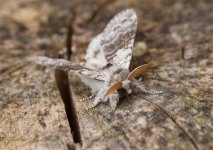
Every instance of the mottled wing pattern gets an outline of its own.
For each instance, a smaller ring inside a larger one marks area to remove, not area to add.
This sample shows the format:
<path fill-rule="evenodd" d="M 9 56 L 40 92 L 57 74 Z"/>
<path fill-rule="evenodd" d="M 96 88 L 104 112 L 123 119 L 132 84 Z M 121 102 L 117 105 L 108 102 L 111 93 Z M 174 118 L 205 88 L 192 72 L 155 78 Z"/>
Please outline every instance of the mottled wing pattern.
<path fill-rule="evenodd" d="M 102 46 L 101 48 L 101 43 L 103 36 L 104 35 L 100 34 L 96 36 L 90 43 L 87 49 L 85 59 L 86 59 L 85 66 L 92 69 L 99 70 L 103 68 L 107 63 L 107 59 L 106 61 L 105 56 Z"/>
<path fill-rule="evenodd" d="M 114 17 L 107 25 L 102 34 L 103 36 L 101 41 L 102 49 L 104 49 L 105 57 L 108 63 L 112 64 L 114 66 L 118 66 L 124 68 L 129 69 L 130 62 L 132 55 L 132 51 L 134 40 L 135 35 L 137 27 L 137 16 L 134 10 L 132 9 L 128 9 L 123 11 Z"/>
<path fill-rule="evenodd" d="M 66 71 L 72 71 L 88 77 L 94 79 L 101 81 L 104 81 L 106 77 L 105 76 L 101 71 L 94 70 L 83 66 L 81 65 L 75 64 L 68 61 L 64 59 L 54 59 L 42 56 L 37 56 L 29 58 L 36 63 L 42 65 L 52 67 L 52 68 L 61 70 Z"/>
<path fill-rule="evenodd" d="M 132 9 L 128 9 L 123 11 L 118 14 L 108 23 L 103 32 L 95 37 L 91 42 L 88 47 L 86 55 L 86 64 L 85 62 L 86 67 L 97 70 L 101 69 L 107 65 L 110 66 L 117 66 L 128 69 L 129 67 L 130 62 L 132 54 L 132 49 L 134 41 L 135 34 L 137 27 L 137 17 L 135 11 Z"/>

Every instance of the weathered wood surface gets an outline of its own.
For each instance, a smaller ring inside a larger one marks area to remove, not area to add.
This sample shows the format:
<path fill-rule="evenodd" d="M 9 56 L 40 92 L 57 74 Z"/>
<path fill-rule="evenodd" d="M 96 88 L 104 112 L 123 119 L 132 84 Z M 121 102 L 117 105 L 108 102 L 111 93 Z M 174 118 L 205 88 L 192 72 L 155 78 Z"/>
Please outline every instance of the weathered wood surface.
<path fill-rule="evenodd" d="M 5 69 L 4 76 L 0 77 L 1 82 L 0 93 L 0 149 L 60 149 L 67 149 L 67 145 L 72 142 L 72 138 L 70 129 L 66 118 L 66 114 L 64 111 L 64 107 L 55 83 L 52 71 L 44 70 L 40 68 L 41 70 L 36 69 L 37 67 L 28 65 L 22 60 L 20 58 L 25 59 L 25 56 L 20 57 L 15 54 L 7 53 L 7 57 L 5 54 L 1 53 L 1 58 L 7 58 L 4 63 L 5 64 L 14 65 L 9 68 L 3 66 L 2 69 Z M 11 70 L 14 68 L 13 72 Z"/>
<path fill-rule="evenodd" d="M 137 11 L 139 23 L 131 69 L 143 63 L 152 62 L 152 66 L 144 76 L 143 81 L 151 90 L 163 90 L 163 94 L 157 95 L 131 95 L 121 100 L 117 109 L 114 113 L 108 114 L 108 104 L 102 104 L 90 111 L 84 110 L 90 105 L 92 101 L 82 102 L 78 100 L 89 96 L 89 91 L 79 79 L 70 74 L 70 83 L 78 117 L 83 145 L 83 148 L 78 147 L 78 149 L 177 149 L 213 149 L 213 123 L 212 112 L 213 90 L 213 26 L 213 5 L 211 0 L 195 0 L 191 1 L 185 0 L 176 1 L 162 0 L 157 1 L 153 0 L 122 0 L 113 1 L 109 0 L 97 1 L 78 0 L 70 2 L 54 1 L 19 0 L 15 2 L 10 0 L 0 0 L 0 99 L 0 149 L 67 149 L 73 142 L 63 104 L 55 83 L 52 70 L 48 68 L 38 67 L 25 61 L 28 56 L 45 54 L 49 56 L 55 51 L 63 48 L 68 24 L 71 12 L 75 9 L 76 19 L 74 25 L 75 32 L 73 39 L 76 51 L 71 60 L 78 63 L 84 56 L 85 49 L 90 40 L 102 30 L 106 24 L 116 13 L 125 8 L 132 7 Z"/>

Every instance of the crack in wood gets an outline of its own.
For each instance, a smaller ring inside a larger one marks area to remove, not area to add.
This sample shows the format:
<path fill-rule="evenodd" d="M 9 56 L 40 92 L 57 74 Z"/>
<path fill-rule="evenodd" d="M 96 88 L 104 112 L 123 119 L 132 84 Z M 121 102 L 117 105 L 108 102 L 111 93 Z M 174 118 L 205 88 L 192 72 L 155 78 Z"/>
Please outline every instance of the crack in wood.
<path fill-rule="evenodd" d="M 75 106 L 71 92 L 70 85 L 69 87 L 69 82 L 68 73 L 60 70 L 55 70 L 55 77 L 60 94 L 63 101 L 67 117 L 73 138 L 74 142 L 82 145 L 82 142 L 80 133 L 80 129 L 79 125 L 76 111 Z M 74 21 L 74 17 L 73 16 L 68 27 L 68 29 L 66 41 L 66 54 L 67 60 L 70 60 L 72 53 L 72 43 L 73 27 L 72 25 Z M 59 55 L 59 58 L 63 58 L 64 57 Z"/>

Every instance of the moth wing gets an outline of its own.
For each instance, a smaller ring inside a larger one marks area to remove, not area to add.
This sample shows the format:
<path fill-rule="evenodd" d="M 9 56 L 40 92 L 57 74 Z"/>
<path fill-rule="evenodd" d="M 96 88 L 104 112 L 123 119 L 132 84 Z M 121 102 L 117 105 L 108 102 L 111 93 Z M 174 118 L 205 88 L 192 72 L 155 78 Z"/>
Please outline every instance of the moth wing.
<path fill-rule="evenodd" d="M 118 14 L 109 22 L 104 30 L 101 42 L 102 48 L 104 50 L 105 56 L 106 61 L 114 66 L 118 66 L 124 68 L 129 69 L 129 67 L 132 55 L 132 50 L 134 42 L 134 39 L 137 28 L 137 16 L 134 10 L 132 9 L 128 9 L 123 11 Z"/>
<path fill-rule="evenodd" d="M 101 71 L 94 70 L 83 66 L 81 65 L 76 64 L 72 63 L 71 62 L 64 59 L 54 59 L 42 56 L 38 56 L 34 57 L 31 57 L 29 60 L 41 65 L 46 66 L 52 67 L 52 68 L 61 70 L 66 71 L 72 71 L 76 73 L 87 77 L 90 78 L 100 81 L 104 81 L 106 77 L 105 76 Z"/>
<path fill-rule="evenodd" d="M 86 51 L 86 53 L 85 60 L 86 58 L 85 66 L 92 69 L 99 70 L 103 68 L 107 63 L 107 59 L 106 61 L 105 56 L 103 49 L 101 45 L 101 43 L 103 36 L 104 35 L 100 34 L 96 36 L 90 43 Z"/>
<path fill-rule="evenodd" d="M 132 55 L 132 49 L 134 41 L 135 34 L 137 27 L 137 17 L 135 11 L 132 9 L 128 9 L 123 11 L 118 14 L 108 23 L 103 32 L 95 37 L 91 42 L 88 47 L 86 55 L 86 61 L 85 66 L 97 70 L 101 69 L 106 66 L 118 66 L 124 68 L 129 68 L 130 62 Z"/>

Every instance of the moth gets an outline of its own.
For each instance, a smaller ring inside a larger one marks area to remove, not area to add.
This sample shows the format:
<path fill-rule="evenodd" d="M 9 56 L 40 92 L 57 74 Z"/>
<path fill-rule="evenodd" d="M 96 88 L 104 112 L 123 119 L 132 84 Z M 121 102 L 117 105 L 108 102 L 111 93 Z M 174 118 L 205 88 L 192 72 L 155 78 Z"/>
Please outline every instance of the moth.
<path fill-rule="evenodd" d="M 71 71 L 78 75 L 85 84 L 90 87 L 92 91 L 95 95 L 93 99 L 93 104 L 90 108 L 97 106 L 100 103 L 109 101 L 110 106 L 112 111 L 115 110 L 119 101 L 119 96 L 118 89 L 124 89 L 128 95 L 133 92 L 154 93 L 161 93 L 159 92 L 147 91 L 141 80 L 137 80 L 136 78 L 146 71 L 150 64 L 145 64 L 140 66 L 136 68 L 130 72 L 129 69 L 130 63 L 132 56 L 132 50 L 135 36 L 137 28 L 137 15 L 133 9 L 126 9 L 117 14 L 106 26 L 102 33 L 96 36 L 90 43 L 86 51 L 85 60 L 84 65 L 75 64 L 71 62 L 64 59 L 53 59 L 42 56 L 33 57 L 32 60 L 38 64 L 48 66 L 65 71 Z"/>

